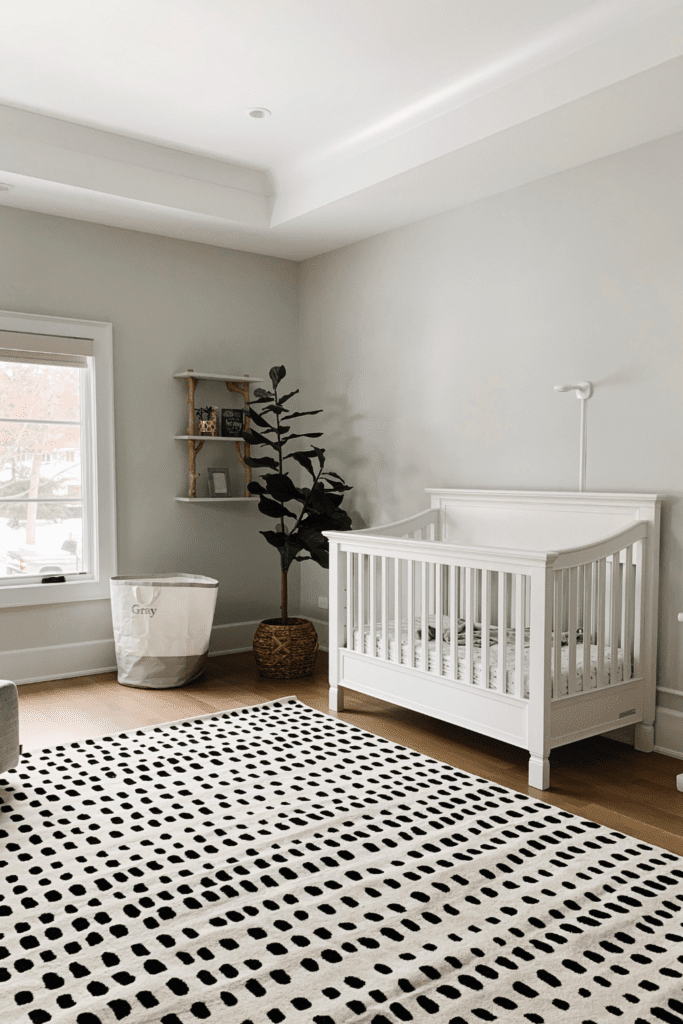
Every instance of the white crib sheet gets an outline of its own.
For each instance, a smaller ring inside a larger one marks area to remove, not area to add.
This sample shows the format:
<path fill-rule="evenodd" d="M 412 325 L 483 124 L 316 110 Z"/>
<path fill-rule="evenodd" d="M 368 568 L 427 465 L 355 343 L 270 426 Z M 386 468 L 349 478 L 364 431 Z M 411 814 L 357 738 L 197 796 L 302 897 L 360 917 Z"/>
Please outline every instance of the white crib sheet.
<path fill-rule="evenodd" d="M 576 642 L 576 671 L 578 692 L 597 688 L 598 646 L 594 644 L 590 645 L 590 677 L 585 681 L 583 642 Z M 515 694 L 515 657 L 514 630 L 508 630 L 508 642 L 506 652 L 506 676 L 504 693 Z M 554 687 L 554 694 L 561 696 L 569 693 L 569 645 L 561 647 L 561 674 L 559 690 Z M 493 642 L 489 648 L 489 658 L 488 689 L 498 689 L 498 644 Z M 474 685 L 482 686 L 482 646 L 475 640 L 472 651 Z M 458 644 L 457 669 L 457 681 L 467 682 L 466 659 L 464 636 L 461 631 Z M 444 638 L 451 633 L 443 633 L 441 675 L 451 677 L 451 644 Z M 421 668 L 422 659 L 421 620 L 416 620 L 413 667 Z M 403 620 L 402 629 L 400 664 L 409 666 L 408 635 L 407 621 Z M 388 660 L 396 662 L 396 640 L 394 622 L 389 622 L 388 627 Z M 525 639 L 523 697 L 528 698 L 529 648 L 527 635 Z M 428 640 L 428 671 L 437 673 L 436 641 Z M 607 685 L 612 684 L 611 648 L 606 647 L 604 654 L 604 671 Z M 380 657 L 383 645 L 381 623 L 376 626 L 375 656 Z M 623 681 L 623 658 L 621 648 L 618 652 L 616 671 L 616 682 Z M 364 634 L 363 653 L 371 654 L 370 630 L 367 626 Z M 357 628 L 353 634 L 353 650 L 359 649 Z M 551 670 L 554 680 L 554 665 Z"/>

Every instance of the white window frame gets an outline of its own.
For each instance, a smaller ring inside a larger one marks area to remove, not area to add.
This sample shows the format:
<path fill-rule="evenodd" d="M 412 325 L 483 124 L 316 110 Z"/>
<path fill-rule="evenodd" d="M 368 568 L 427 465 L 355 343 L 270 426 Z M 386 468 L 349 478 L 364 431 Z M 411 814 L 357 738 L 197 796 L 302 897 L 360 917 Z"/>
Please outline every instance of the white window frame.
<path fill-rule="evenodd" d="M 88 440 L 85 450 L 90 449 L 90 468 L 95 487 L 91 497 L 93 534 L 91 570 L 81 578 L 69 578 L 63 583 L 22 582 L 19 576 L 16 583 L 0 585 L 0 608 L 110 599 L 110 577 L 117 575 L 113 372 L 113 335 L 111 323 L 28 314 L 19 312 L 0 311 L 0 330 L 12 332 L 91 340 L 93 344 L 93 366 L 89 376 L 92 382 L 95 414 L 93 428 L 95 444 Z"/>

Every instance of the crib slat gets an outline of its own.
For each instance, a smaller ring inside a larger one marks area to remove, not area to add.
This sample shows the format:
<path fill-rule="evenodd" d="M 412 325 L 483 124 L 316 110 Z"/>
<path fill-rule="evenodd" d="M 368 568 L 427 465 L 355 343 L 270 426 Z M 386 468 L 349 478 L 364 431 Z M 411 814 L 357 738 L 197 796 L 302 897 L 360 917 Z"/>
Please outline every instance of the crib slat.
<path fill-rule="evenodd" d="M 443 566 L 438 564 L 435 567 L 435 593 L 434 597 L 435 609 L 435 621 L 436 631 L 435 648 L 436 672 L 440 677 L 443 673 L 442 659 L 443 639 Z"/>
<path fill-rule="evenodd" d="M 577 569 L 574 567 L 569 569 L 568 610 L 568 694 L 578 693 L 578 686 L 576 656 L 577 605 Z"/>
<path fill-rule="evenodd" d="M 368 617 L 369 631 L 369 653 L 372 657 L 376 657 L 376 644 L 377 640 L 376 623 L 376 586 L 377 556 L 371 554 L 368 559 L 369 563 L 369 613 Z"/>
<path fill-rule="evenodd" d="M 553 697 L 559 697 L 562 693 L 562 643 L 563 603 L 563 570 L 555 570 L 553 584 Z"/>
<path fill-rule="evenodd" d="M 488 689 L 490 682 L 489 673 L 490 651 L 491 588 L 490 590 L 491 576 L 490 570 L 483 570 L 481 582 L 481 670 L 482 686 Z"/>
<path fill-rule="evenodd" d="M 501 571 L 498 575 L 498 667 L 497 690 L 502 693 L 506 693 L 507 647 L 507 621 L 508 613 L 507 590 L 507 574 Z"/>
<path fill-rule="evenodd" d="M 592 636 L 591 623 L 591 611 L 592 577 L 593 563 L 589 563 L 584 566 L 583 593 L 583 616 L 582 620 L 583 634 L 583 649 L 582 664 L 584 681 L 583 685 L 584 691 L 591 687 L 590 657 Z"/>
<path fill-rule="evenodd" d="M 394 624 L 395 642 L 394 661 L 399 664 L 401 663 L 402 633 L 402 560 L 395 558 L 394 561 Z"/>
<path fill-rule="evenodd" d="M 642 540 L 636 543 L 635 576 L 635 590 L 634 595 L 635 599 L 634 620 L 633 655 L 633 667 L 634 675 L 637 679 L 642 676 L 643 668 L 643 633 L 645 608 L 644 603 L 644 589 L 643 566 L 646 550 L 646 541 Z"/>
<path fill-rule="evenodd" d="M 598 560 L 597 599 L 596 613 L 597 625 L 597 687 L 601 688 L 607 685 L 605 670 L 605 631 L 606 609 L 606 558 Z"/>
<path fill-rule="evenodd" d="M 514 575 L 516 579 L 515 600 L 515 671 L 514 692 L 516 697 L 523 697 L 524 659 L 524 630 L 525 592 L 526 578 L 521 572 Z"/>
<path fill-rule="evenodd" d="M 415 599 L 414 588 L 415 564 L 411 558 L 407 562 L 407 611 L 408 627 L 407 631 L 408 651 L 408 665 L 415 668 L 415 659 L 414 655 L 415 647 Z"/>
<path fill-rule="evenodd" d="M 421 562 L 421 631 L 422 639 L 421 662 L 420 666 L 423 671 L 428 671 L 429 630 L 429 610 L 428 595 L 429 563 Z"/>
<path fill-rule="evenodd" d="M 620 557 L 619 553 L 612 555 L 612 580 L 610 638 L 610 682 L 615 685 L 618 680 L 618 662 L 621 619 L 621 584 Z"/>
<path fill-rule="evenodd" d="M 457 590 L 457 567 L 453 565 L 448 567 L 448 596 L 451 660 L 449 675 L 451 679 L 457 679 L 458 652 L 458 621 Z"/>
<path fill-rule="evenodd" d="M 354 576 L 354 553 L 347 550 L 347 563 L 346 590 L 347 612 L 346 641 L 346 648 L 352 651 L 355 647 L 354 638 L 354 595 L 355 591 Z"/>
<path fill-rule="evenodd" d="M 380 610 L 381 620 L 381 658 L 386 661 L 388 657 L 388 570 L 387 560 L 386 556 L 381 556 L 381 606 Z"/>
<path fill-rule="evenodd" d="M 465 641 L 465 679 L 470 685 L 474 685 L 473 670 L 473 634 L 474 612 L 474 601 L 475 593 L 474 574 L 475 570 L 470 567 L 465 570 L 466 574 L 465 589 L 465 616 L 466 620 Z"/>
<path fill-rule="evenodd" d="M 633 576 L 632 562 L 633 546 L 629 545 L 625 550 L 625 555 L 623 576 L 624 596 L 624 614 L 622 632 L 623 680 L 627 681 L 632 678 L 633 658 L 633 629 L 634 609 Z"/>
<path fill-rule="evenodd" d="M 357 624 L 359 639 L 359 650 L 362 654 L 365 650 L 365 556 L 362 552 L 357 555 L 357 581 L 358 591 Z"/>

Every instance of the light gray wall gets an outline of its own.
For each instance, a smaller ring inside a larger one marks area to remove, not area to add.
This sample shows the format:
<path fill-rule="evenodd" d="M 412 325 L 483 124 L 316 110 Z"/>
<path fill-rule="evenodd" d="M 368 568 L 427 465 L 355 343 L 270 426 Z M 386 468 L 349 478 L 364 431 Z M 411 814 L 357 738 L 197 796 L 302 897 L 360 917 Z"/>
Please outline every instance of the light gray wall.
<path fill-rule="evenodd" d="M 327 409 L 328 451 L 354 491 L 355 526 L 392 522 L 426 507 L 424 486 L 554 489 L 577 489 L 579 405 L 573 396 L 554 393 L 553 384 L 588 379 L 596 384 L 589 406 L 588 488 L 592 490 L 656 492 L 666 496 L 662 532 L 659 684 L 683 688 L 679 610 L 683 610 L 683 394 L 683 136 L 676 135 L 304 262 L 301 277 L 301 358 L 310 398 Z M 306 566 L 302 586 L 302 613 L 317 614 L 317 595 L 327 593 L 325 574 Z"/>
<path fill-rule="evenodd" d="M 298 377 L 297 308 L 297 265 L 292 262 L 6 208 L 0 210 L 0 305 L 2 309 L 113 322 L 114 343 L 117 502 L 119 574 L 132 574 L 171 570 L 207 574 L 220 580 L 216 624 L 256 619 L 279 614 L 279 570 L 277 554 L 257 532 L 265 526 L 254 505 L 191 506 L 173 501 L 176 494 L 187 493 L 187 449 L 172 436 L 187 431 L 186 388 L 171 375 L 183 369 L 264 376 L 273 363 L 284 363 L 292 377 Z M 109 601 L 1 611 L 0 616 L 0 651 L 109 638 L 112 634 Z M 206 446 L 197 459 L 205 467 L 237 458 L 222 448 Z M 221 386 L 201 404 L 239 405 Z M 294 603 L 298 596 L 298 573 L 294 569 L 291 583 Z"/>

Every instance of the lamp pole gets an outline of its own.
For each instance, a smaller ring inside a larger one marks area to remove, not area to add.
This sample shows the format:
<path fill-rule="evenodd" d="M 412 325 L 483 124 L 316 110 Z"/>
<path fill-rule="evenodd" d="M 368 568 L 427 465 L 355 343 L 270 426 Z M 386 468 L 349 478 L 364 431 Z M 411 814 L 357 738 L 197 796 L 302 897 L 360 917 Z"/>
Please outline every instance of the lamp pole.
<path fill-rule="evenodd" d="M 554 390 L 561 392 L 575 391 L 577 398 L 581 401 L 580 420 L 579 483 L 579 491 L 583 493 L 586 489 L 586 460 L 587 438 L 587 424 L 586 403 L 593 393 L 593 384 L 588 381 L 582 381 L 577 384 L 571 385 L 555 385 Z"/>

